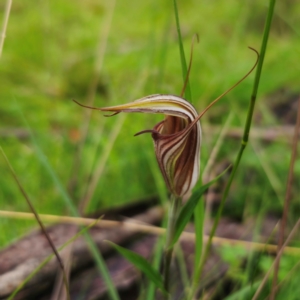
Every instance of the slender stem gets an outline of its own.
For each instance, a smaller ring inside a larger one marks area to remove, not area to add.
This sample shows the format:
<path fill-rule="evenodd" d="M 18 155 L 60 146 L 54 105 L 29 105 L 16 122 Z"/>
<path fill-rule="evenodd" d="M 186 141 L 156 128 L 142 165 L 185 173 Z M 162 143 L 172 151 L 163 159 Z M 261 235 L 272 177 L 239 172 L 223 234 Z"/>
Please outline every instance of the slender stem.
<path fill-rule="evenodd" d="M 184 84 L 186 83 L 184 94 L 186 100 L 192 102 L 192 97 L 190 85 L 187 74 L 188 74 L 187 64 L 186 62 L 183 44 L 182 39 L 180 24 L 178 10 L 177 4 L 177 0 L 173 0 L 175 16 L 177 32 L 178 36 L 178 42 L 179 46 L 181 63 L 183 80 Z M 186 79 L 187 77 L 187 81 Z"/>
<path fill-rule="evenodd" d="M 172 195 L 171 200 L 169 214 L 168 221 L 166 237 L 166 243 L 164 253 L 163 271 L 164 283 L 164 287 L 167 292 L 169 292 L 170 270 L 171 263 L 173 250 L 174 246 L 170 247 L 171 243 L 172 243 L 175 231 L 175 227 L 179 212 L 181 205 L 181 198 L 173 196 Z"/>
<path fill-rule="evenodd" d="M 47 172 L 52 180 L 55 186 L 58 190 L 61 196 L 64 201 L 66 206 L 71 212 L 74 216 L 78 217 L 79 215 L 78 211 L 73 202 L 71 198 L 68 194 L 59 178 L 50 164 L 47 158 L 39 146 L 35 137 L 31 131 L 30 127 L 21 111 L 20 110 L 20 115 L 24 123 L 30 134 L 31 140 L 35 150 L 38 158 L 41 164 Z M 108 293 L 111 299 L 118 300 L 120 299 L 117 291 L 114 285 L 106 265 L 102 256 L 88 232 L 83 235 L 89 247 L 90 247 L 91 253 L 95 261 L 96 266 L 104 281 L 108 290 Z"/>
<path fill-rule="evenodd" d="M 0 37 L 0 59 L 1 57 L 4 44 L 5 36 L 6 38 L 6 33 L 9 17 L 12 4 L 12 0 L 7 0 L 4 14 L 4 18 L 3 22 L 2 31 Z"/>
<path fill-rule="evenodd" d="M 270 0 L 268 12 L 265 25 L 263 38 L 260 53 L 260 55 L 256 71 L 252 93 L 247 115 L 245 126 L 240 148 L 238 153 L 231 173 L 223 194 L 221 201 L 208 241 L 201 259 L 199 268 L 196 270 L 192 285 L 188 299 L 191 299 L 195 295 L 202 271 L 211 246 L 213 237 L 216 231 L 217 226 L 219 222 L 224 207 L 225 201 L 228 195 L 230 188 L 238 167 L 244 151 L 248 142 L 249 134 L 252 122 L 252 118 L 256 101 L 259 83 L 266 50 L 273 14 L 276 0 Z"/>
<path fill-rule="evenodd" d="M 280 251 L 282 246 L 284 242 L 285 229 L 287 222 L 290 200 L 291 200 L 292 186 L 294 178 L 294 171 L 297 154 L 298 134 L 300 126 L 300 97 L 298 100 L 298 105 L 297 118 L 294 133 L 292 145 L 292 150 L 290 163 L 287 184 L 286 193 L 285 197 L 284 208 L 282 218 L 280 224 L 279 236 L 278 245 L 278 252 Z M 277 279 L 279 270 L 281 255 L 279 255 L 276 263 L 275 263 L 271 294 L 270 296 L 270 300 L 274 300 L 276 295 L 277 289 Z"/>
<path fill-rule="evenodd" d="M 61 269 L 66 290 L 67 299 L 69 300 L 70 298 L 70 294 L 68 280 L 63 262 L 55 246 L 46 229 L 30 199 L 28 195 L 21 184 L 21 183 L 14 170 L 8 159 L 1 146 L 0 147 L 0 151 L 2 154 L 6 162 L 15 181 L 18 186 L 20 191 L 24 197 L 30 209 L 34 215 L 44 235 L 57 259 L 59 265 Z"/>
<path fill-rule="evenodd" d="M 258 298 L 272 271 L 279 258 L 282 254 L 284 250 L 285 247 L 289 244 L 292 239 L 294 235 L 297 231 L 299 226 L 300 226 L 300 220 L 299 218 L 297 222 L 294 226 L 286 240 L 277 254 L 275 259 L 271 266 L 267 272 L 264 277 L 251 300 L 257 300 Z"/>

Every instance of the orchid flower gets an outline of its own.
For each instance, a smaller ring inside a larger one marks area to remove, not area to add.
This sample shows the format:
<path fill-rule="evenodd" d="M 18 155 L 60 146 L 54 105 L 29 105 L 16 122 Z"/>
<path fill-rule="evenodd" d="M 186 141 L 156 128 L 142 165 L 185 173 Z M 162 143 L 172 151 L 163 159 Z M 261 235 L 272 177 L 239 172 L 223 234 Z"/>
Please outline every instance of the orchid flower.
<path fill-rule="evenodd" d="M 201 127 L 199 122 L 193 123 L 197 118 L 198 114 L 194 107 L 187 101 L 180 97 L 171 95 L 151 95 L 127 104 L 116 106 L 103 108 L 99 109 L 103 111 L 122 112 L 158 113 L 165 114 L 165 119 L 154 126 L 153 130 L 147 130 L 137 133 L 139 134 L 147 132 L 151 132 L 154 143 L 156 157 L 161 171 L 167 186 L 170 192 L 177 197 L 181 197 L 188 193 L 195 185 L 199 178 L 200 166 Z"/>
<path fill-rule="evenodd" d="M 165 119 L 154 126 L 153 130 L 145 130 L 138 133 L 136 135 L 148 132 L 152 133 L 157 161 L 169 191 L 176 197 L 182 197 L 188 193 L 194 187 L 198 180 L 200 171 L 200 156 L 201 130 L 198 113 L 191 103 L 180 97 L 172 95 L 161 95 L 157 94 L 148 96 L 126 104 L 111 107 L 99 108 L 87 107 L 98 110 L 115 112 L 113 115 L 123 112 L 139 112 L 146 113 L 165 114 Z M 82 105 L 74 100 L 77 104 Z"/>
<path fill-rule="evenodd" d="M 154 126 L 153 130 L 145 130 L 138 133 L 136 135 L 148 132 L 152 133 L 152 137 L 154 142 L 156 158 L 161 171 L 169 191 L 176 197 L 181 198 L 188 195 L 198 181 L 200 170 L 200 156 L 201 134 L 201 128 L 199 120 L 208 109 L 249 75 L 256 66 L 258 59 L 258 55 L 257 51 L 249 47 L 257 53 L 257 60 L 255 64 L 248 73 L 233 86 L 216 99 L 199 115 L 191 103 L 179 96 L 158 94 L 147 96 L 129 103 L 121 105 L 102 108 L 96 108 L 83 105 L 74 100 L 79 105 L 87 108 L 113 112 L 112 116 L 122 112 L 135 112 L 159 114 L 165 114 L 165 119 Z"/>

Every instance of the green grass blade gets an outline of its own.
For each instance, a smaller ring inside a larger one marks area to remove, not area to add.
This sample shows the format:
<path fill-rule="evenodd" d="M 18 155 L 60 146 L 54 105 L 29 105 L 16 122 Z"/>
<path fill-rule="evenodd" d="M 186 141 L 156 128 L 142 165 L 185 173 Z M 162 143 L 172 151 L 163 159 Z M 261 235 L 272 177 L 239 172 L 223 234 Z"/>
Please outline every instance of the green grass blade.
<path fill-rule="evenodd" d="M 161 274 L 155 269 L 152 266 L 145 258 L 134 252 L 126 249 L 113 243 L 109 241 L 108 241 L 111 246 L 116 250 L 125 258 L 141 271 L 142 271 L 144 275 L 146 275 L 148 279 L 149 279 L 165 294 L 167 293 L 166 292 L 164 288 L 163 280 Z"/>
<path fill-rule="evenodd" d="M 39 216 L 28 195 L 22 185 L 11 164 L 0 144 L 0 151 L 2 154 L 6 162 L 15 181 L 19 189 L 26 201 L 37 222 L 38 223 L 43 234 L 48 242 L 50 247 L 55 255 L 62 272 L 63 276 L 63 280 L 66 290 L 67 299 L 69 300 L 70 298 L 70 294 L 68 282 L 64 264 L 55 246 L 47 232 L 46 228 Z"/>
<path fill-rule="evenodd" d="M 251 299 L 259 285 L 261 281 L 257 282 L 253 283 L 255 284 L 248 285 L 243 288 L 240 289 L 234 293 L 224 299 L 225 300 L 234 300 L 247 299 Z"/>
<path fill-rule="evenodd" d="M 154 256 L 152 262 L 153 267 L 157 270 L 159 269 L 163 251 L 164 242 L 165 238 L 163 237 L 159 237 L 156 244 Z M 156 288 L 155 284 L 151 281 L 149 284 L 149 285 L 145 294 L 145 300 L 151 300 L 155 299 L 155 292 Z M 168 223 L 166 221 L 166 219 L 164 223 Z"/>
<path fill-rule="evenodd" d="M 260 56 L 257 68 L 249 107 L 242 140 L 241 145 L 233 166 L 233 169 L 229 177 L 229 179 L 225 188 L 217 214 L 204 252 L 201 259 L 200 265 L 194 275 L 193 284 L 190 295 L 188 299 L 192 299 L 197 287 L 203 268 L 205 261 L 212 243 L 212 239 L 215 233 L 218 224 L 222 214 L 225 202 L 229 193 L 232 182 L 234 178 L 245 149 L 248 142 L 249 134 L 252 122 L 252 118 L 256 101 L 256 99 L 261 73 L 267 45 L 270 29 L 276 0 L 270 0 L 270 2 L 264 30 Z"/>
<path fill-rule="evenodd" d="M 176 26 L 178 35 L 178 39 L 180 54 L 181 64 L 182 70 L 183 84 L 184 84 L 186 79 L 187 73 L 187 65 L 185 57 L 184 49 L 182 39 L 180 26 L 179 17 L 178 11 L 177 2 L 176 0 L 173 0 L 174 6 L 174 10 L 176 22 Z M 192 96 L 189 80 L 187 80 L 186 88 L 185 89 L 184 98 L 192 103 Z"/>
<path fill-rule="evenodd" d="M 199 265 L 201 257 L 203 246 L 203 236 L 204 222 L 205 208 L 204 201 L 200 198 L 195 208 L 194 214 L 195 232 L 196 236 L 195 245 L 195 266 Z"/>
<path fill-rule="evenodd" d="M 174 246 L 175 242 L 176 243 L 185 227 L 189 221 L 199 201 L 199 200 L 205 191 L 223 175 L 227 172 L 228 168 L 210 182 L 195 189 L 191 197 L 181 210 L 175 226 L 175 232 L 174 237 L 171 243 L 170 248 Z"/>
<path fill-rule="evenodd" d="M 248 112 L 243 138 L 243 143 L 247 143 L 250 129 L 252 122 L 252 118 L 256 100 L 262 69 L 268 41 L 270 29 L 271 27 L 275 5 L 276 0 L 270 0 L 270 2 L 264 30 L 263 38 L 260 51 L 260 56 L 256 71 L 253 88 L 251 98 L 251 100 Z"/>

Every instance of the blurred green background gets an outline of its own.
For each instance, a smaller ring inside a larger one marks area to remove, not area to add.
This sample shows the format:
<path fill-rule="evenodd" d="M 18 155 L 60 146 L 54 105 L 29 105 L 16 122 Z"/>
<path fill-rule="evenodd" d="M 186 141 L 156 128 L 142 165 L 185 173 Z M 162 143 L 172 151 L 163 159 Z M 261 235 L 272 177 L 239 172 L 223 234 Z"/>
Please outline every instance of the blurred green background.
<path fill-rule="evenodd" d="M 180 94 L 183 84 L 174 14 L 172 1 L 101 1 L 97 0 L 75 1 L 13 1 L 0 66 L 0 143 L 38 212 L 50 214 L 70 214 L 70 208 L 63 199 L 58 180 L 77 207 L 88 194 L 85 212 L 146 198 L 152 195 L 166 195 L 166 190 L 155 160 L 151 136 L 132 137 L 136 132 L 153 127 L 164 116 L 135 114 L 105 118 L 101 112 L 87 110 L 75 104 L 72 99 L 98 107 L 124 103 L 155 93 Z M 254 137 L 246 150 L 232 188 L 226 213 L 240 219 L 257 214 L 261 210 L 279 215 L 282 208 L 290 156 L 290 143 L 282 126 L 293 126 L 296 113 L 293 102 L 299 96 L 300 6 L 296 1 L 278 1 L 263 70 L 253 125 L 257 132 L 274 127 L 284 137 L 269 141 Z M 194 106 L 199 112 L 218 96 L 245 75 L 255 62 L 255 56 L 247 47 L 260 48 L 268 1 L 195 1 L 178 1 L 185 52 L 188 60 L 193 34 L 197 33 L 201 41 L 194 48 L 194 57 L 190 78 Z M 217 104 L 202 118 L 203 132 L 201 163 L 203 171 L 220 131 L 231 112 L 232 118 L 229 128 L 243 128 L 255 74 L 251 74 L 247 79 Z M 29 211 L 29 210 L 1 155 L 0 210 Z M 0 245 L 4 246 L 34 226 L 35 222 L 11 220 L 0 217 Z M 241 140 L 225 137 L 214 165 L 234 160 Z M 294 184 L 293 212 L 290 221 L 299 216 L 299 184 Z M 57 181 L 54 181 L 42 160 L 41 153 L 45 155 L 47 163 Z M 0 25 L 4 17 L 5 1 L 0 2 Z M 300 174 L 299 159 L 295 166 L 296 182 Z M 292 117 L 286 116 L 285 107 Z"/>

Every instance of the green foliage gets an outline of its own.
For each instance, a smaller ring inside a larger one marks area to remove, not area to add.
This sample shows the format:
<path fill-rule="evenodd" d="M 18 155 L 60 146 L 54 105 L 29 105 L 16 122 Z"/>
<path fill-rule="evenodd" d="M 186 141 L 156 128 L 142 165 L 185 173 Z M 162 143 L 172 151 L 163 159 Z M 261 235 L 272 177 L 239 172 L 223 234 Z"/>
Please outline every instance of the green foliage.
<path fill-rule="evenodd" d="M 99 77 L 93 93 L 95 107 L 130 101 L 145 95 L 157 93 L 179 94 L 182 88 L 181 64 L 183 60 L 178 51 L 177 30 L 172 1 L 117 1 L 115 8 L 95 0 L 83 1 L 64 1 L 52 0 L 33 3 L 26 1 L 13 2 L 0 65 L 0 143 L 38 211 L 51 214 L 69 214 L 73 206 L 64 203 L 61 188 L 67 191 L 75 206 L 80 202 L 109 142 L 119 117 L 104 119 L 100 112 L 93 112 L 89 121 L 86 116 L 86 112 L 72 103 L 72 97 L 86 104 L 94 80 Z M 255 217 L 262 205 L 263 211 L 281 216 L 290 152 L 290 148 L 284 125 L 293 125 L 276 102 L 293 103 L 290 98 L 299 96 L 300 6 L 296 1 L 278 3 L 269 40 L 268 50 L 258 92 L 259 102 L 254 112 L 253 135 L 246 150 L 230 191 L 223 215 L 241 220 L 248 217 Z M 265 1 L 238 2 L 230 0 L 221 1 L 177 1 L 180 22 L 182 53 L 190 49 L 192 37 L 197 32 L 201 42 L 195 46 L 190 82 L 195 107 L 199 111 L 240 78 L 252 63 L 252 56 L 247 49 L 247 45 L 259 49 L 266 12 Z M 153 127 L 163 117 L 134 115 L 126 118 L 109 154 L 92 196 L 88 211 L 124 203 L 159 193 L 161 198 L 165 198 L 165 193 L 155 160 L 150 136 L 132 137 L 137 131 Z M 221 147 L 215 165 L 224 162 L 232 163 L 241 139 L 231 138 L 232 134 L 244 125 L 254 73 L 205 115 L 201 121 L 203 125 L 202 166 L 208 161 L 219 129 L 223 126 L 229 111 L 236 116 Z M 0 207 L 5 210 L 27 211 L 27 207 L 9 174 L 4 161 L 0 158 L 1 179 L 0 184 Z M 290 277 L 291 259 L 283 256 L 281 271 L 278 275 L 282 281 L 277 299 L 297 299 L 299 278 L 297 270 Z M 1 247 L 11 242 L 34 226 L 35 222 L 5 219 L 0 217 L 0 242 Z M 237 291 L 235 299 L 247 299 L 244 293 L 251 293 L 273 259 L 263 256 L 257 259 L 258 271 L 253 274 L 253 287 L 247 284 Z M 55 183 L 40 161 L 39 154 L 19 113 L 19 108 L 26 119 L 46 160 L 56 174 L 62 185 Z M 236 279 L 244 279 L 239 263 L 246 258 L 233 248 L 224 256 L 237 273 Z M 82 136 L 82 127 L 85 122 L 89 122 L 89 129 L 80 158 L 80 165 L 76 155 Z M 291 206 L 289 223 L 299 217 L 299 203 L 294 197 Z M 275 126 L 281 136 L 271 140 L 263 131 Z M 98 59 L 102 49 L 105 53 L 100 73 L 96 74 Z M 4 0 L 0 5 L 0 25 L 3 22 Z M 300 177 L 300 165 L 298 160 L 295 169 L 295 179 Z M 113 18 L 110 28 L 106 18 L 112 8 Z M 75 168 L 77 164 L 76 185 L 71 185 Z M 299 186 L 294 186 L 293 195 L 299 195 Z M 104 37 L 105 28 L 109 30 L 108 38 Z M 218 126 L 214 132 L 209 125 Z M 222 192 L 222 177 L 219 188 Z M 287 92 L 282 96 L 282 90 Z"/>
<path fill-rule="evenodd" d="M 165 289 L 164 288 L 163 280 L 161 275 L 145 258 L 134 252 L 126 249 L 111 242 L 108 243 L 116 250 L 125 258 L 129 261 L 145 275 L 149 279 L 164 293 L 166 293 Z"/>
<path fill-rule="evenodd" d="M 189 79 L 187 78 L 188 72 L 187 64 L 186 62 L 185 53 L 182 40 L 181 28 L 180 25 L 178 8 L 177 4 L 177 0 L 173 0 L 174 6 L 174 11 L 176 23 L 177 32 L 178 36 L 178 42 L 180 54 L 181 68 L 182 68 L 183 86 L 185 83 L 187 79 L 186 88 L 184 94 L 185 99 L 191 102 L 192 102 L 192 97 L 191 90 L 189 82 Z"/>
<path fill-rule="evenodd" d="M 178 240 L 185 227 L 190 220 L 199 201 L 201 197 L 210 186 L 217 181 L 220 177 L 226 173 L 228 169 L 227 169 L 215 178 L 208 183 L 199 187 L 196 186 L 193 191 L 192 195 L 185 205 L 181 208 L 178 218 L 175 225 L 175 229 L 174 236 L 171 243 L 170 244 L 170 248 L 174 246 L 174 245 Z"/>
<path fill-rule="evenodd" d="M 224 299 L 224 300 L 228 300 L 251 299 L 253 296 L 255 292 L 255 291 L 259 286 L 260 282 L 256 282 L 252 285 L 249 285 L 245 287 L 240 289 L 234 293 Z"/>
<path fill-rule="evenodd" d="M 80 137 L 84 111 L 71 102 L 72 98 L 85 101 L 90 84 L 95 77 L 95 66 L 99 51 L 97 51 L 108 7 L 96 1 L 76 2 L 56 1 L 36 3 L 34 7 L 26 2 L 13 4 L 0 65 L 0 105 L 1 144 L 26 187 L 39 211 L 47 213 L 65 213 L 65 208 L 55 186 L 49 180 L 44 170 L 40 168 L 34 149 L 26 136 L 26 129 L 15 108 L 15 99 L 36 135 L 39 144 L 64 185 L 68 186 Z M 139 7 L 138 14 L 120 1 L 116 5 L 98 85 L 95 94 L 95 105 L 100 106 L 128 101 L 148 94 L 159 93 L 179 94 L 182 88 L 181 68 L 177 42 L 176 25 L 172 3 L 131 1 L 130 5 Z M 199 111 L 239 78 L 253 61 L 247 49 L 248 44 L 257 48 L 261 39 L 262 19 L 266 11 L 260 1 L 251 2 L 251 9 L 245 4 L 232 1 L 221 1 L 217 6 L 213 3 L 183 2 L 178 3 L 184 51 L 189 54 L 192 36 L 198 32 L 201 42 L 195 45 L 193 63 L 190 79 L 194 105 Z M 110 154 L 91 201 L 91 209 L 108 206 L 112 202 L 116 205 L 153 194 L 156 189 L 154 178 L 149 170 L 147 153 L 152 147 L 152 141 L 148 136 L 132 137 L 137 131 L 152 127 L 162 116 L 135 116 L 127 118 Z M 265 118 L 270 108 L 264 95 L 284 87 L 294 91 L 298 91 L 298 52 L 300 45 L 297 33 L 297 6 L 292 5 L 279 10 L 275 22 L 260 89 L 261 102 L 265 103 L 265 110 L 257 126 L 271 126 Z M 116 118 L 103 119 L 99 112 L 92 112 L 89 132 L 81 158 L 84 162 L 79 169 L 75 201 L 79 201 L 84 193 L 93 164 L 100 157 L 109 138 Z M 232 109 L 237 116 L 234 126 L 241 126 L 249 99 L 247 92 L 251 84 L 250 78 L 213 108 L 202 121 L 205 125 L 212 117 L 217 125 L 222 126 L 226 113 Z M 281 182 L 285 183 L 286 161 L 278 158 L 279 154 L 286 154 L 288 160 L 288 146 L 284 143 L 263 145 L 259 144 L 259 148 L 263 147 L 265 159 Z M 25 210 L 24 205 L 9 177 L 4 175 L 1 180 L 2 209 L 11 209 L 11 202 L 4 199 L 14 199 L 14 210 Z M 236 187 L 244 187 L 243 181 L 248 171 L 248 163 L 254 166 L 254 186 L 261 181 L 264 170 L 255 154 L 247 150 L 243 170 L 237 178 Z M 222 148 L 218 160 L 234 157 L 234 149 L 239 142 L 227 139 Z M 210 133 L 203 132 L 202 162 L 206 161 L 211 149 L 212 141 Z M 20 226 L 13 236 L 17 236 L 26 230 L 26 226 Z M 140 76 L 146 73 L 147 79 L 143 85 L 139 83 Z M 15 130 L 25 131 L 25 138 L 19 138 Z M 238 191 L 233 194 L 234 202 L 241 201 Z M 266 189 L 273 190 L 272 184 L 265 182 Z M 0 168 L 5 172 L 4 162 L 0 160 Z M 122 176 L 132 169 L 131 176 Z M 1 6 L 0 20 L 3 15 L 3 6 Z M 282 28 L 283 20 L 287 20 L 286 26 Z M 271 124 L 278 124 L 276 117 Z"/>
<path fill-rule="evenodd" d="M 244 268 L 242 264 L 243 260 L 245 260 L 247 256 L 247 252 L 244 248 L 236 246 L 233 251 L 232 247 L 228 246 L 223 246 L 219 252 L 224 262 L 228 263 L 229 267 L 227 274 L 229 277 L 240 282 L 245 279 L 246 273 L 244 272 Z"/>

